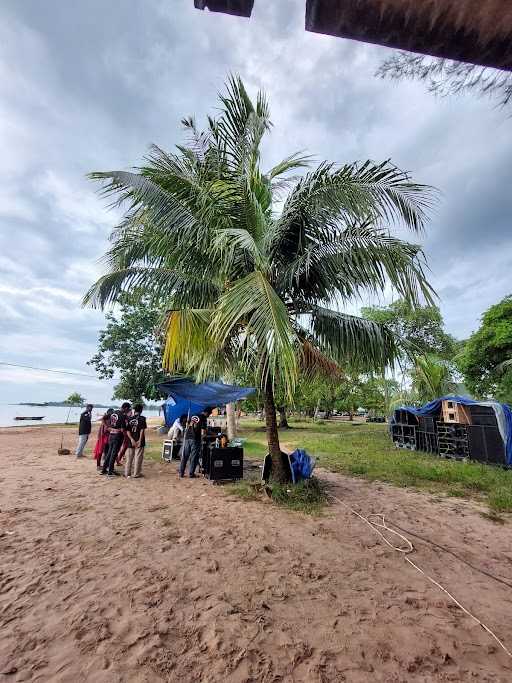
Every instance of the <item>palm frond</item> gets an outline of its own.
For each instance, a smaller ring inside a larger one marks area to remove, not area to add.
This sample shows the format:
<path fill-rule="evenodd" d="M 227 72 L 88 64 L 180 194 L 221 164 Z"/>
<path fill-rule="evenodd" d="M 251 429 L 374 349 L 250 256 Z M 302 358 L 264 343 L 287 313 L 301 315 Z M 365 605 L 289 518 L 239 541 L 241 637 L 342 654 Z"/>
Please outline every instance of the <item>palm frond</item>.
<path fill-rule="evenodd" d="M 348 364 L 352 367 L 379 370 L 395 362 L 399 355 L 397 341 L 392 333 L 384 326 L 369 320 L 324 308 L 319 306 L 312 306 L 309 313 L 309 331 L 313 337 L 318 348 L 341 365 Z"/>
<path fill-rule="evenodd" d="M 278 372 L 287 392 L 292 396 L 297 378 L 297 359 L 295 349 L 295 336 L 286 306 L 262 273 L 258 271 L 253 271 L 229 287 L 219 298 L 217 310 L 212 320 L 211 331 L 212 335 L 217 342 L 223 345 L 229 337 L 236 336 L 253 339 L 261 361 L 259 370 L 262 380 L 269 376 L 274 380 Z"/>
<path fill-rule="evenodd" d="M 226 85 L 226 94 L 220 94 L 219 98 L 222 104 L 221 116 L 215 121 L 212 131 L 216 138 L 218 144 L 222 147 L 223 153 L 231 155 L 231 160 L 238 169 L 254 167 L 259 158 L 259 146 L 264 133 L 269 130 L 271 126 L 268 103 L 264 92 L 258 92 L 256 107 L 251 102 L 241 78 L 237 76 L 231 76 Z"/>
<path fill-rule="evenodd" d="M 330 358 L 312 343 L 309 340 L 305 339 L 301 342 L 299 360 L 300 370 L 301 376 L 307 379 L 321 377 L 341 380 L 344 375 L 343 371 L 339 364 Z"/>
<path fill-rule="evenodd" d="M 181 199 L 173 195 L 151 180 L 139 174 L 123 171 L 111 171 L 107 172 L 95 172 L 88 175 L 90 179 L 102 182 L 103 186 L 101 192 L 102 196 L 114 196 L 113 206 L 119 206 L 127 202 L 129 206 L 129 211 L 145 209 L 147 217 L 156 228 L 177 232 L 190 231 L 197 227 L 196 220 L 190 209 Z"/>
<path fill-rule="evenodd" d="M 334 301 L 338 298 L 345 300 L 358 296 L 363 290 L 378 296 L 388 283 L 404 298 L 414 305 L 422 298 L 431 303 L 434 293 L 426 278 L 423 252 L 419 246 L 391 236 L 387 232 L 376 227 L 371 220 L 351 225 L 341 232 L 335 239 L 322 242 L 312 242 L 286 264 L 280 278 L 288 280 L 292 298 L 312 300 Z"/>
<path fill-rule="evenodd" d="M 213 281 L 193 276 L 189 274 L 164 268 L 146 267 L 131 267 L 106 274 L 97 281 L 84 296 L 83 305 L 102 308 L 117 301 L 121 294 L 136 289 L 142 289 L 150 299 L 160 302 L 178 297 L 183 290 L 190 305 L 214 299 L 218 296 L 219 289 Z"/>
<path fill-rule="evenodd" d="M 174 310 L 169 312 L 165 334 L 165 344 L 163 358 L 163 368 L 171 372 L 183 369 L 187 372 L 194 371 L 202 358 L 210 352 L 212 345 L 212 340 L 209 331 L 212 315 L 212 309 L 196 309 L 190 308 L 186 310 Z"/>
<path fill-rule="evenodd" d="M 417 392 L 421 401 L 429 401 L 451 393 L 455 390 L 456 385 L 452 378 L 449 364 L 431 355 L 419 356 L 415 359 L 415 365 L 413 375 L 413 386 Z"/>
<path fill-rule="evenodd" d="M 296 170 L 309 167 L 310 164 L 313 158 L 311 155 L 305 155 L 299 152 L 287 157 L 271 168 L 266 175 L 271 179 L 276 178 L 292 170 Z"/>
<path fill-rule="evenodd" d="M 356 221 L 371 220 L 378 225 L 383 220 L 389 223 L 400 223 L 417 232 L 423 229 L 427 216 L 433 205 L 435 192 L 433 188 L 411 182 L 408 175 L 387 162 L 378 165 L 368 161 L 362 164 L 349 164 L 337 169 L 333 164 L 323 163 L 300 180 L 287 198 L 272 238 L 272 249 L 277 258 L 292 254 L 299 254 L 309 243 L 334 239 L 344 227 Z"/>

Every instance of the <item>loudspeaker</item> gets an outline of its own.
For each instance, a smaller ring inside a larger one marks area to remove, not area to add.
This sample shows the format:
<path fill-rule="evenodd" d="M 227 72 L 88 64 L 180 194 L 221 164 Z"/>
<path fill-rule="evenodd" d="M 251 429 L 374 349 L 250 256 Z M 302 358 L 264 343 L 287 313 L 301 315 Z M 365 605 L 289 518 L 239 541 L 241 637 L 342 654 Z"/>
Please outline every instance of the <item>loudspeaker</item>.
<path fill-rule="evenodd" d="M 418 425 L 418 418 L 412 413 L 406 410 L 400 409 L 396 409 L 394 412 L 394 421 L 398 424 L 411 425 L 415 426 Z"/>
<path fill-rule="evenodd" d="M 471 417 L 472 424 L 477 425 L 482 425 L 496 427 L 498 426 L 495 412 L 493 408 L 489 406 L 473 405 L 468 405 L 467 407 L 470 413 Z"/>
<path fill-rule="evenodd" d="M 487 462 L 491 464 L 506 465 L 506 457 L 505 446 L 498 428 L 484 425 L 470 425 L 467 427 L 470 455 L 470 459 L 482 462 Z"/>
<path fill-rule="evenodd" d="M 238 480 L 243 478 L 243 449 L 239 447 L 215 448 L 209 448 L 208 462 L 203 464 L 205 476 L 212 481 Z"/>
<path fill-rule="evenodd" d="M 418 416 L 419 425 L 419 429 L 424 432 L 431 433 L 435 433 L 435 418 L 430 416 Z"/>
<path fill-rule="evenodd" d="M 487 449 L 487 460 L 489 463 L 501 465 L 506 465 L 506 459 L 504 442 L 497 427 L 484 426 L 483 428 L 485 436 Z"/>
<path fill-rule="evenodd" d="M 481 462 L 487 462 L 487 455 L 485 439 L 483 427 L 478 425 L 468 425 L 467 427 L 469 450 L 470 459 Z"/>
<path fill-rule="evenodd" d="M 437 434 L 432 432 L 421 431 L 417 430 L 416 433 L 417 450 L 432 453 L 438 453 L 438 445 Z"/>
<path fill-rule="evenodd" d="M 164 441 L 162 448 L 162 459 L 169 462 L 173 459 L 179 459 L 181 455 L 182 442 L 170 440 L 171 441 Z"/>

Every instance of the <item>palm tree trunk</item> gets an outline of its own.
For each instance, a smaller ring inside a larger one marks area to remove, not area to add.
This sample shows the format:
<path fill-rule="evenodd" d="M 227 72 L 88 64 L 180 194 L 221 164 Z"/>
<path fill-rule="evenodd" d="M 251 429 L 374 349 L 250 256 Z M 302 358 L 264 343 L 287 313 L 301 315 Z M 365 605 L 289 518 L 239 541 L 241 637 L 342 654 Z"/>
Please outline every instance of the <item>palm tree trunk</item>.
<path fill-rule="evenodd" d="M 235 413 L 235 405 L 232 403 L 228 403 L 226 406 L 227 430 L 229 441 L 235 438 L 237 434 L 236 418 Z"/>
<path fill-rule="evenodd" d="M 283 406 L 278 406 L 277 410 L 278 410 L 280 418 L 279 423 L 279 428 L 285 429 L 289 429 L 289 424 L 287 420 L 286 408 Z"/>
<path fill-rule="evenodd" d="M 390 412 L 390 400 L 389 387 L 386 380 L 386 371 L 384 366 L 382 371 L 382 375 L 384 392 L 384 401 L 385 405 L 384 410 L 384 416 L 387 418 Z"/>
<path fill-rule="evenodd" d="M 318 399 L 316 407 L 314 413 L 314 420 L 316 420 L 318 419 L 318 415 L 320 411 L 321 401 L 322 400 Z"/>
<path fill-rule="evenodd" d="M 268 451 L 272 458 L 272 480 L 279 482 L 286 482 L 286 477 L 281 458 L 281 451 L 279 441 L 276 410 L 272 380 L 269 376 L 266 381 L 264 393 L 264 400 L 265 416 Z"/>

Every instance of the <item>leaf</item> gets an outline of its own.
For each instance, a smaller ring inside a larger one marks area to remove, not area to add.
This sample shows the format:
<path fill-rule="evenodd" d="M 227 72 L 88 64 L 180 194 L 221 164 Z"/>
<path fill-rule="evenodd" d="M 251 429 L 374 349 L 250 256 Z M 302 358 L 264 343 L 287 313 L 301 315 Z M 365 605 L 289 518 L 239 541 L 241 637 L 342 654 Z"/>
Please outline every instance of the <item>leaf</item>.
<path fill-rule="evenodd" d="M 263 381 L 270 375 L 273 381 L 278 373 L 287 391 L 291 396 L 297 379 L 297 359 L 294 346 L 295 336 L 286 306 L 267 280 L 263 273 L 254 271 L 231 285 L 220 297 L 217 310 L 212 320 L 210 330 L 214 339 L 223 344 L 230 336 L 243 334 L 246 339 L 254 339 L 260 363 L 259 371 Z"/>
<path fill-rule="evenodd" d="M 309 329 L 319 348 L 342 365 L 347 362 L 353 367 L 379 370 L 392 363 L 400 356 L 397 341 L 385 326 L 366 319 L 331 310 L 318 306 L 312 306 L 310 312 Z"/>

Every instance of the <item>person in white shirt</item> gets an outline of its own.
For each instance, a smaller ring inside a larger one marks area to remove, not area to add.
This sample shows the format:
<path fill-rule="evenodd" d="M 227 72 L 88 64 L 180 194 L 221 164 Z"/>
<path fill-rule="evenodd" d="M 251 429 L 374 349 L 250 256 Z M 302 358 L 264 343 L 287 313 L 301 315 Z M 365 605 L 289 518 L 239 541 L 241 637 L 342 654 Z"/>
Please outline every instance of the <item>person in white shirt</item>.
<path fill-rule="evenodd" d="M 187 416 L 188 415 L 184 414 L 177 418 L 174 422 L 169 430 L 168 435 L 171 440 L 180 440 L 182 439 L 187 420 Z"/>

